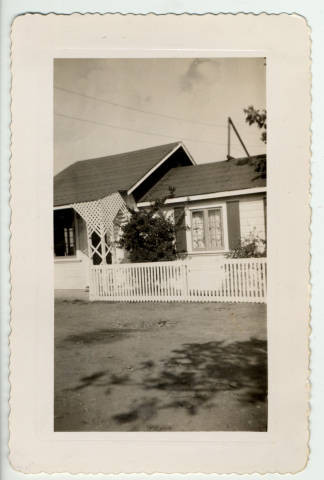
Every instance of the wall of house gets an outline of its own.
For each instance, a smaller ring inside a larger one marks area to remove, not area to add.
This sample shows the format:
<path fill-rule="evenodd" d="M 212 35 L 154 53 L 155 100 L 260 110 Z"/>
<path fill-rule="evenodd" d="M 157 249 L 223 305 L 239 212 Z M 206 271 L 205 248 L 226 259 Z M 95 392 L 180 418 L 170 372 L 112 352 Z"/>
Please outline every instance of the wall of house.
<path fill-rule="evenodd" d="M 227 201 L 231 200 L 238 203 L 239 219 L 239 227 L 241 239 L 247 238 L 252 234 L 263 239 L 266 239 L 264 194 L 252 194 L 240 196 L 210 199 L 206 200 L 192 201 L 181 207 L 185 209 L 185 220 L 187 228 L 185 232 L 187 257 L 192 260 L 192 264 L 204 262 L 208 265 L 211 262 L 220 260 L 230 249 L 228 234 L 227 215 L 228 208 Z M 199 208 L 212 208 L 220 205 L 223 209 L 224 245 L 225 249 L 221 251 L 205 252 L 193 251 L 192 247 L 191 220 L 191 210 Z M 174 207 L 169 206 L 170 216 L 174 211 Z"/>
<path fill-rule="evenodd" d="M 265 240 L 265 225 L 264 202 L 263 198 L 260 194 L 260 196 L 246 197 L 242 198 L 239 202 L 240 219 L 241 237 L 242 239 L 247 238 L 252 234 L 261 238 Z"/>
<path fill-rule="evenodd" d="M 54 260 L 54 287 L 56 290 L 85 289 L 89 286 L 89 264 L 86 229 L 85 223 L 80 216 L 76 215 L 75 231 L 76 237 L 76 255 L 72 257 L 56 257 Z"/>
<path fill-rule="evenodd" d="M 185 231 L 187 257 L 194 268 L 199 266 L 200 270 L 204 263 L 208 266 L 212 262 L 216 262 L 222 259 L 229 250 L 229 244 L 227 222 L 228 197 L 214 199 L 195 201 L 182 206 L 185 210 L 185 222 L 188 227 Z M 86 289 L 89 285 L 89 263 L 87 243 L 86 227 L 84 221 L 79 217 L 77 217 L 76 226 L 76 239 L 77 251 L 75 257 L 57 257 L 55 260 L 55 289 Z M 211 208 L 217 206 L 221 206 L 223 210 L 224 242 L 224 249 L 220 251 L 202 252 L 193 251 L 192 247 L 191 228 L 191 210 L 198 208 Z M 234 202 L 238 202 L 239 220 L 239 226 L 240 234 L 242 239 L 246 238 L 253 234 L 262 238 L 266 237 L 264 195 L 262 194 L 255 194 L 234 197 L 230 197 Z M 127 262 L 127 258 L 121 249 L 116 249 L 114 253 L 114 262 L 119 263 L 123 263 Z M 167 214 L 174 218 L 176 209 L 172 206 L 166 208 Z"/>
<path fill-rule="evenodd" d="M 76 257 L 56 258 L 54 261 L 54 288 L 58 290 L 73 289 L 86 289 L 89 285 L 89 259 L 84 253 L 79 250 L 78 249 Z"/>

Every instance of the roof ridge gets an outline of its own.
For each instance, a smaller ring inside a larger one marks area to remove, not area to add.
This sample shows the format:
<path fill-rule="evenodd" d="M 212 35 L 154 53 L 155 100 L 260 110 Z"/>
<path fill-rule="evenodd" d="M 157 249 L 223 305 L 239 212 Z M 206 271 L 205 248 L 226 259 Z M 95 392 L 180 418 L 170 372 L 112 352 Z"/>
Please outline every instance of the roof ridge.
<path fill-rule="evenodd" d="M 135 188 L 151 174 L 157 168 L 176 151 L 182 149 L 183 143 L 179 141 L 171 143 L 149 147 L 128 152 L 124 152 L 107 156 L 84 160 L 79 160 L 73 163 L 54 176 L 54 201 L 55 205 L 72 203 L 76 201 L 88 201 L 105 196 L 109 193 L 117 191 L 128 191 Z M 184 161 L 181 156 L 181 163 L 189 163 L 189 159 Z M 185 151 L 186 157 L 191 158 L 189 154 Z"/>
<path fill-rule="evenodd" d="M 104 159 L 109 159 L 110 157 L 125 156 L 133 153 L 151 150 L 152 149 L 156 149 L 169 146 L 171 147 L 173 144 L 173 146 L 178 145 L 183 143 L 180 141 L 175 141 L 177 142 L 173 142 L 166 144 L 157 145 L 150 147 L 142 148 L 134 150 L 131 150 L 123 152 L 113 154 L 105 155 L 98 157 L 94 157 L 81 160 L 78 160 L 71 165 L 75 165 L 77 163 L 81 163 L 89 161 Z"/>
<path fill-rule="evenodd" d="M 196 165 L 189 165 L 178 167 L 172 167 L 171 171 L 175 168 L 187 168 L 204 166 L 211 165 L 218 165 L 222 164 L 227 165 L 234 164 L 235 166 L 239 166 L 236 162 L 240 161 L 245 160 L 253 159 L 266 156 L 266 152 L 265 154 L 262 154 L 250 155 L 250 157 L 233 157 L 228 160 L 228 159 L 216 161 L 208 162 L 197 163 Z"/>
<path fill-rule="evenodd" d="M 149 190 L 146 194 L 141 197 L 140 202 L 145 201 L 149 199 L 162 197 L 166 194 L 166 190 L 169 185 L 175 188 L 175 197 L 184 197 L 190 195 L 195 195 L 205 193 L 218 193 L 224 191 L 244 190 L 256 187 L 262 187 L 266 185 L 266 180 L 255 173 L 254 161 L 249 161 L 261 156 L 244 157 L 245 161 L 243 163 L 243 157 L 240 159 L 226 160 L 214 162 L 199 163 L 201 164 L 173 168 Z"/>
<path fill-rule="evenodd" d="M 220 160 L 222 161 L 210 162 L 199 163 L 195 165 L 176 166 L 171 168 L 170 171 L 177 169 L 194 168 L 205 166 L 217 165 L 221 164 L 225 164 L 229 165 L 229 161 L 227 160 Z"/>

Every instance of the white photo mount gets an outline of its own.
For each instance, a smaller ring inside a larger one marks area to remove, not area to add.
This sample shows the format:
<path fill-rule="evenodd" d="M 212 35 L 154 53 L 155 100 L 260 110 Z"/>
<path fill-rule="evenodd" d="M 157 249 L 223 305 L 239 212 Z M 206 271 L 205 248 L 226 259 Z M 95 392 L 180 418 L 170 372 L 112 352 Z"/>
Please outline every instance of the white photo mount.
<path fill-rule="evenodd" d="M 305 467 L 308 456 L 309 269 L 310 210 L 309 203 L 310 127 L 310 48 L 309 29 L 304 19 L 296 15 L 239 14 L 235 15 L 141 15 L 97 14 L 49 15 L 26 14 L 16 18 L 12 28 L 12 84 L 11 235 L 11 290 L 10 431 L 10 461 L 14 468 L 25 473 L 242 473 L 296 473 Z M 183 57 L 202 57 L 263 56 L 267 58 L 268 158 L 268 307 L 269 405 L 268 432 L 260 433 L 245 432 L 101 433 L 54 433 L 53 428 L 53 302 L 52 213 L 53 146 L 53 59 L 58 58 L 166 58 Z"/>

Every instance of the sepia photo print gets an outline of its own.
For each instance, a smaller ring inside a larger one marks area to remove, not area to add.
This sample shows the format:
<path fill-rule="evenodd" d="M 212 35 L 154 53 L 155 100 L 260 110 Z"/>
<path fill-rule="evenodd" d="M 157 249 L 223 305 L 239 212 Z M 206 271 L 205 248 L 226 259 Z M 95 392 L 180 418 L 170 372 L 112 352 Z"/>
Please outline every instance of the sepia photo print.
<path fill-rule="evenodd" d="M 54 63 L 54 185 L 53 240 L 55 293 L 54 432 L 164 431 L 235 431 L 266 432 L 268 427 L 267 312 L 267 159 L 266 59 L 262 57 L 211 58 L 79 59 L 55 58 Z"/>

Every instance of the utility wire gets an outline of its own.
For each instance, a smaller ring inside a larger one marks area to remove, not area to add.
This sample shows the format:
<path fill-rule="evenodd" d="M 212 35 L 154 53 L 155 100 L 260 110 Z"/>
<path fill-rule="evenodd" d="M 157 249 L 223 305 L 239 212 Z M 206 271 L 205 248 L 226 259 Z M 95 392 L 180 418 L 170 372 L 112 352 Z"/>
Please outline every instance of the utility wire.
<path fill-rule="evenodd" d="M 56 112 L 55 111 L 54 115 L 83 122 L 96 124 L 97 125 L 105 126 L 110 128 L 129 131 L 143 134 L 147 135 L 163 137 L 171 139 L 178 139 L 178 136 L 172 136 L 164 134 L 153 132 L 148 132 L 143 130 L 130 128 L 128 127 L 123 127 L 107 123 L 100 122 L 92 120 L 82 119 L 84 118 L 64 114 Z M 200 143 L 214 144 L 217 145 L 222 146 L 225 144 L 208 141 L 200 140 L 196 139 L 196 140 L 188 138 L 181 138 L 181 140 Z"/>
<path fill-rule="evenodd" d="M 227 129 L 227 125 L 218 124 L 210 122 L 205 122 L 194 120 L 186 119 L 186 118 L 169 115 L 136 108 L 128 105 L 122 104 L 93 96 L 77 92 L 76 91 L 57 86 L 54 86 L 55 89 L 68 93 L 79 96 L 89 99 L 94 100 L 101 103 L 104 103 L 118 107 L 120 107 L 132 111 L 143 113 L 149 115 L 159 116 L 165 118 L 174 120 L 178 120 L 194 124 L 205 126 L 221 128 Z M 256 135 L 251 132 L 248 133 L 251 135 Z M 235 123 L 238 124 L 238 122 Z"/>
<path fill-rule="evenodd" d="M 72 120 L 76 120 L 80 122 L 91 123 L 97 125 L 101 125 L 105 127 L 113 128 L 119 130 L 125 130 L 129 132 L 141 133 L 145 135 L 149 135 L 157 137 L 171 138 L 174 140 L 179 140 L 179 136 L 166 135 L 166 134 L 154 132 L 145 132 L 147 131 L 128 127 L 123 127 L 109 123 L 98 122 L 95 120 L 87 120 L 86 118 L 76 117 L 72 115 L 67 115 L 63 113 L 54 112 L 54 115 Z M 201 140 L 190 138 L 181 137 L 181 140 L 188 142 L 205 143 L 213 145 L 217 145 L 221 147 L 225 145 L 225 143 L 212 142 L 208 140 Z M 249 146 L 254 147 L 259 147 L 260 145 L 250 143 Z"/>
<path fill-rule="evenodd" d="M 100 122 L 92 120 L 84 119 L 83 118 L 70 115 L 62 114 L 63 113 L 54 112 L 54 115 L 69 119 L 76 120 L 81 122 L 90 123 L 98 125 L 105 126 L 110 128 L 128 131 L 152 136 L 156 136 L 179 140 L 179 136 L 172 136 L 155 132 L 148 132 L 143 130 L 130 128 L 128 127 L 123 127 L 107 123 Z M 205 140 L 201 140 L 182 137 L 181 140 L 191 142 L 197 143 L 212 144 L 224 147 L 225 143 L 219 143 Z M 258 146 L 260 145 L 254 144 L 249 144 L 249 146 Z"/>

